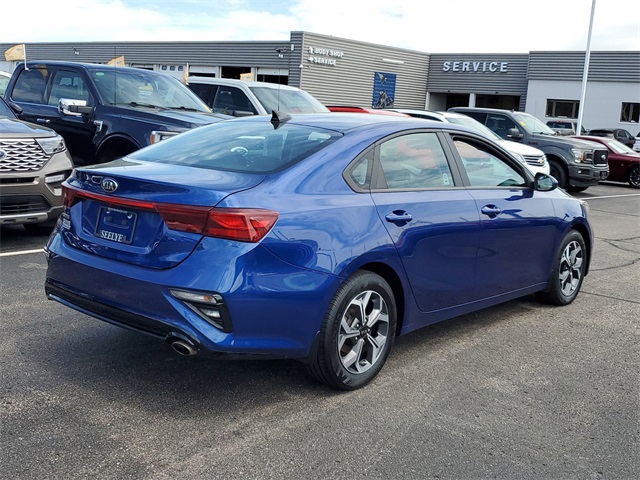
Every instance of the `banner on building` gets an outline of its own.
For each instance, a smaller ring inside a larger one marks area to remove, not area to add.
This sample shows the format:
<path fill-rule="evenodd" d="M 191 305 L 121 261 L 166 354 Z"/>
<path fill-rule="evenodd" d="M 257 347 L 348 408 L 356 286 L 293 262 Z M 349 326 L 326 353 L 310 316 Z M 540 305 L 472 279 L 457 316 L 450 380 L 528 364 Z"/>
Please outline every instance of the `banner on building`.
<path fill-rule="evenodd" d="M 372 104 L 372 108 L 390 108 L 394 107 L 396 82 L 396 74 L 380 72 L 374 72 L 374 76 Z"/>

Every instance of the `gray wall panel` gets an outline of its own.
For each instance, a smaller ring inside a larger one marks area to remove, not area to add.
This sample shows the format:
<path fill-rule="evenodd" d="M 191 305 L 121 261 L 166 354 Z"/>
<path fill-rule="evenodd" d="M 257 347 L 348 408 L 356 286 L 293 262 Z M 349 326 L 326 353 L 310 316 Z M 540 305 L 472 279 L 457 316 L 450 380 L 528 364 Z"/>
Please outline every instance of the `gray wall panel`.
<path fill-rule="evenodd" d="M 308 91 L 326 105 L 351 105 L 365 107 L 370 107 L 372 102 L 375 71 L 396 74 L 395 106 L 407 108 L 424 108 L 428 72 L 429 54 L 410 50 L 394 48 L 386 46 L 303 32 L 302 77 L 301 88 Z M 309 48 L 318 49 L 335 50 L 343 53 L 343 57 L 311 53 Z M 318 57 L 330 60 L 335 59 L 335 65 L 320 64 L 309 61 L 309 57 Z M 396 61 L 396 63 L 385 62 L 381 59 Z"/>
<path fill-rule="evenodd" d="M 528 80 L 560 80 L 581 81 L 583 76 L 585 52 L 530 52 L 529 59 Z M 629 51 L 609 52 L 599 52 L 591 52 L 589 65 L 588 80 L 600 82 L 625 82 L 640 83 L 640 52 Z"/>

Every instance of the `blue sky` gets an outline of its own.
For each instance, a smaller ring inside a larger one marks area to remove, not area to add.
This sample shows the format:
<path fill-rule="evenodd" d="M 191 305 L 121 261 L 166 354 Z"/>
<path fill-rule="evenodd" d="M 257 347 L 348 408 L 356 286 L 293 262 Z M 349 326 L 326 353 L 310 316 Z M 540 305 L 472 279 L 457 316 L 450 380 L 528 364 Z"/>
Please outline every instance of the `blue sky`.
<path fill-rule="evenodd" d="M 584 50 L 586 46 L 592 0 L 537 0 L 526 2 L 515 0 L 59 0 L 35 5 L 30 1 L 11 0 L 4 3 L 0 42 L 13 43 L 49 42 L 134 41 L 223 41 L 288 40 L 290 31 L 299 30 L 432 53 L 521 53 L 544 50 Z M 640 18 L 637 0 L 597 0 L 591 46 L 592 50 L 640 50 Z"/>

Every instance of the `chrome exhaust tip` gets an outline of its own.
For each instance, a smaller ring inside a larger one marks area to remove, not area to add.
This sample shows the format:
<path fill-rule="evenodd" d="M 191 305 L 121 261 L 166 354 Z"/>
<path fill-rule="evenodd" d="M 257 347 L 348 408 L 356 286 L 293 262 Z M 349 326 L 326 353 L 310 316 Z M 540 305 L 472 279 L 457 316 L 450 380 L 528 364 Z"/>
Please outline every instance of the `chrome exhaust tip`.
<path fill-rule="evenodd" d="M 177 353 L 182 356 L 195 356 L 197 353 L 197 348 L 191 342 L 181 339 L 171 339 L 170 344 L 171 348 Z"/>

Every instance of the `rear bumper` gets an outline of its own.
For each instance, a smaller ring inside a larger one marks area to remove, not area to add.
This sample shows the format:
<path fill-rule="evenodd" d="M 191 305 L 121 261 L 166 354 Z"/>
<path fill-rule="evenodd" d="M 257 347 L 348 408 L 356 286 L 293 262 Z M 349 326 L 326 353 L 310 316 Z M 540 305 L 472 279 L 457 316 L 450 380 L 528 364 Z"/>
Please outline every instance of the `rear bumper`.
<path fill-rule="evenodd" d="M 333 292 L 339 282 L 336 277 L 291 266 L 281 261 L 262 247 L 258 247 L 245 259 L 204 258 L 196 253 L 174 268 L 163 270 L 156 270 L 103 259 L 66 245 L 56 229 L 50 239 L 47 249 L 49 264 L 44 288 L 47 297 L 100 320 L 164 340 L 179 337 L 188 339 L 197 349 L 199 354 L 231 357 L 290 358 L 301 359 L 307 357 Z M 183 301 L 171 295 L 170 289 L 214 292 L 223 298 L 230 317 L 231 332 L 224 332 L 199 315 Z M 251 265 L 260 265 L 260 272 L 250 272 Z M 238 269 L 235 277 L 231 276 L 234 263 Z M 272 273 L 264 275 L 265 268 Z"/>

